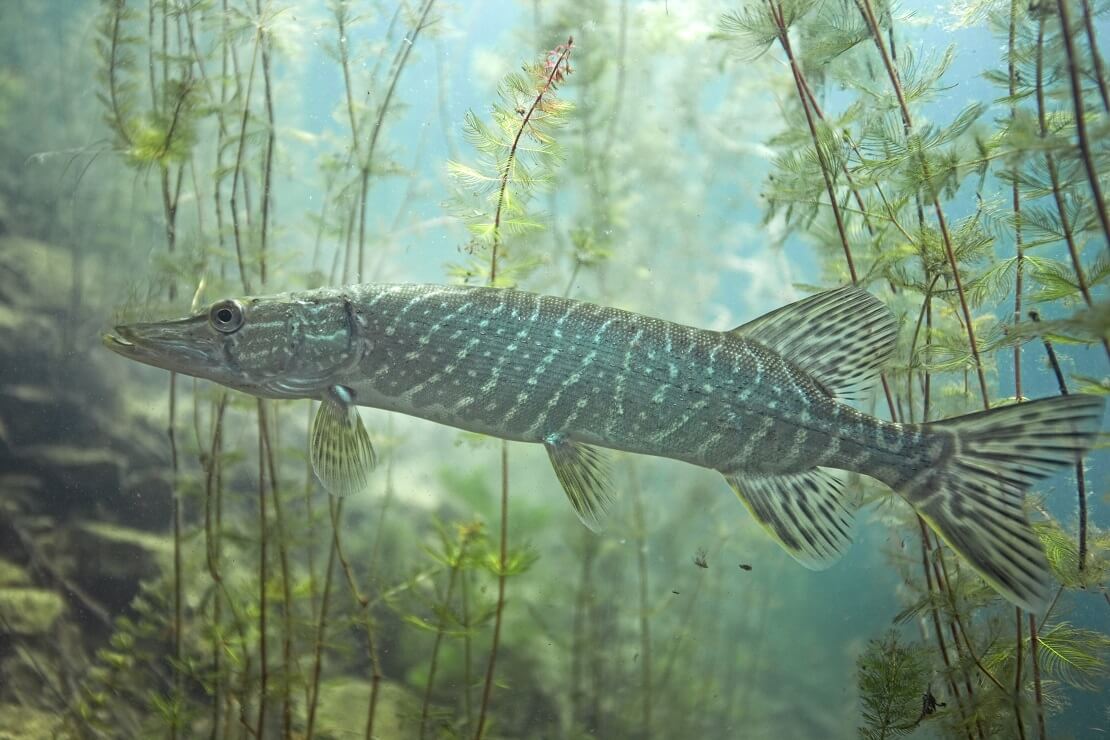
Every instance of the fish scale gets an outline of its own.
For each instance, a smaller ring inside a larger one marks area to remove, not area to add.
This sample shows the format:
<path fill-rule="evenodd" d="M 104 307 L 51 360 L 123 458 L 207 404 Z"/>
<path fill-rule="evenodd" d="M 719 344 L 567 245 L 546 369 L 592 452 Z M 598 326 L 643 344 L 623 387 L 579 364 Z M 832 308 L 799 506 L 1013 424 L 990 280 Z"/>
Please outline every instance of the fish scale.
<path fill-rule="evenodd" d="M 113 351 L 141 362 L 205 378 L 265 398 L 315 398 L 322 401 L 310 427 L 310 460 L 325 488 L 339 496 L 365 489 L 377 457 L 356 405 L 382 408 L 497 437 L 543 445 L 569 501 L 583 524 L 599 530 L 614 497 L 605 449 L 670 458 L 720 471 L 756 520 L 798 561 L 815 570 L 830 567 L 850 543 L 854 506 L 836 469 L 870 476 L 895 490 L 1002 595 L 1031 612 L 1043 608 L 1052 589 L 1048 563 L 1022 509 L 1024 492 L 1035 481 L 1079 459 L 1098 433 L 1103 399 L 1077 393 L 921 425 L 889 423 L 844 404 L 869 386 L 893 351 L 898 325 L 881 301 L 853 286 L 816 294 L 725 332 L 700 329 L 610 307 L 514 290 L 438 285 L 361 285 L 216 302 L 205 313 L 174 321 L 120 327 L 104 341 Z"/>

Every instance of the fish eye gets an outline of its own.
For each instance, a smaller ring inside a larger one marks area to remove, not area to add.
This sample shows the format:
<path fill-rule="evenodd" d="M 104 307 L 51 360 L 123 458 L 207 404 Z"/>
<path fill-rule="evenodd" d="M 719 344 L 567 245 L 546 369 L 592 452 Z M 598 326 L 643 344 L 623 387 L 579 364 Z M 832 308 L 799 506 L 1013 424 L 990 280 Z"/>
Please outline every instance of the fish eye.
<path fill-rule="evenodd" d="M 214 304 L 209 310 L 209 322 L 214 329 L 222 333 L 233 333 L 241 327 L 244 321 L 242 305 L 236 300 L 225 300 Z"/>

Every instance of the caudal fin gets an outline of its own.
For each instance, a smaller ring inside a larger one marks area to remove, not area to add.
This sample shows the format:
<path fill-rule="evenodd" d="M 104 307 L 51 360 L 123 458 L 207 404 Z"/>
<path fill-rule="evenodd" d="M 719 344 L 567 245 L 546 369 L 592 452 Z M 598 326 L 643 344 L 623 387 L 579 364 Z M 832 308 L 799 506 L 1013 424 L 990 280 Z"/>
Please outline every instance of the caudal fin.
<path fill-rule="evenodd" d="M 1103 398 L 1090 395 L 1069 395 L 1038 400 L 932 423 L 926 428 L 951 434 L 932 467 L 900 490 L 947 543 L 962 556 L 1009 601 L 1035 613 L 1045 608 L 1052 589 L 1052 579 L 1042 546 L 1028 522 L 1023 507 L 1024 494 L 1031 484 L 1065 466 L 1076 463 L 1091 445 L 1099 429 L 1103 408 Z"/>

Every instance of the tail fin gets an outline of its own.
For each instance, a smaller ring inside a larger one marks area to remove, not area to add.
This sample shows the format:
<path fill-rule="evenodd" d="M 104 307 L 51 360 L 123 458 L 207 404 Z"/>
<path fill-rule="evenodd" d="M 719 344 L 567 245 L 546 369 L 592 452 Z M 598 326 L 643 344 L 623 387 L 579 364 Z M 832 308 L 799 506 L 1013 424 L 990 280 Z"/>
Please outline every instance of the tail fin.
<path fill-rule="evenodd" d="M 1042 547 L 1023 511 L 1024 491 L 1035 481 L 1064 466 L 1075 463 L 1092 444 L 1101 424 L 1103 398 L 1090 395 L 1069 395 L 1038 400 L 932 423 L 927 429 L 947 431 L 951 436 L 933 463 L 933 467 L 906 484 L 900 491 L 951 547 L 959 553 L 1008 600 L 1032 612 L 1040 612 L 1046 606 L 1053 582 Z"/>

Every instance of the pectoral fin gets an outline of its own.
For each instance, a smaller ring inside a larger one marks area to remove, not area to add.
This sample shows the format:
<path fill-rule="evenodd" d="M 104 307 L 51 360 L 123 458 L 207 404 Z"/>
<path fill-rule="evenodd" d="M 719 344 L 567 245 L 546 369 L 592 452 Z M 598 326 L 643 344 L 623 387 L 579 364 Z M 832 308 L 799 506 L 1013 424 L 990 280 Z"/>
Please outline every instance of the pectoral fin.
<path fill-rule="evenodd" d="M 608 461 L 605 454 L 596 448 L 572 441 L 560 434 L 548 436 L 544 443 L 557 477 L 581 522 L 593 532 L 601 531 L 605 515 L 615 499 L 611 489 Z"/>
<path fill-rule="evenodd" d="M 846 507 L 840 481 L 822 468 L 815 468 L 804 473 L 774 476 L 742 478 L 726 474 L 726 480 L 759 523 L 772 535 L 793 558 L 812 570 L 824 570 L 835 562 L 851 542 L 852 512 Z"/>
<path fill-rule="evenodd" d="M 353 401 L 353 392 L 342 386 L 336 386 L 319 407 L 313 419 L 310 430 L 310 458 L 316 475 L 329 493 L 341 497 L 364 490 L 368 486 L 369 476 L 376 464 L 376 455 L 365 427 Z"/>

